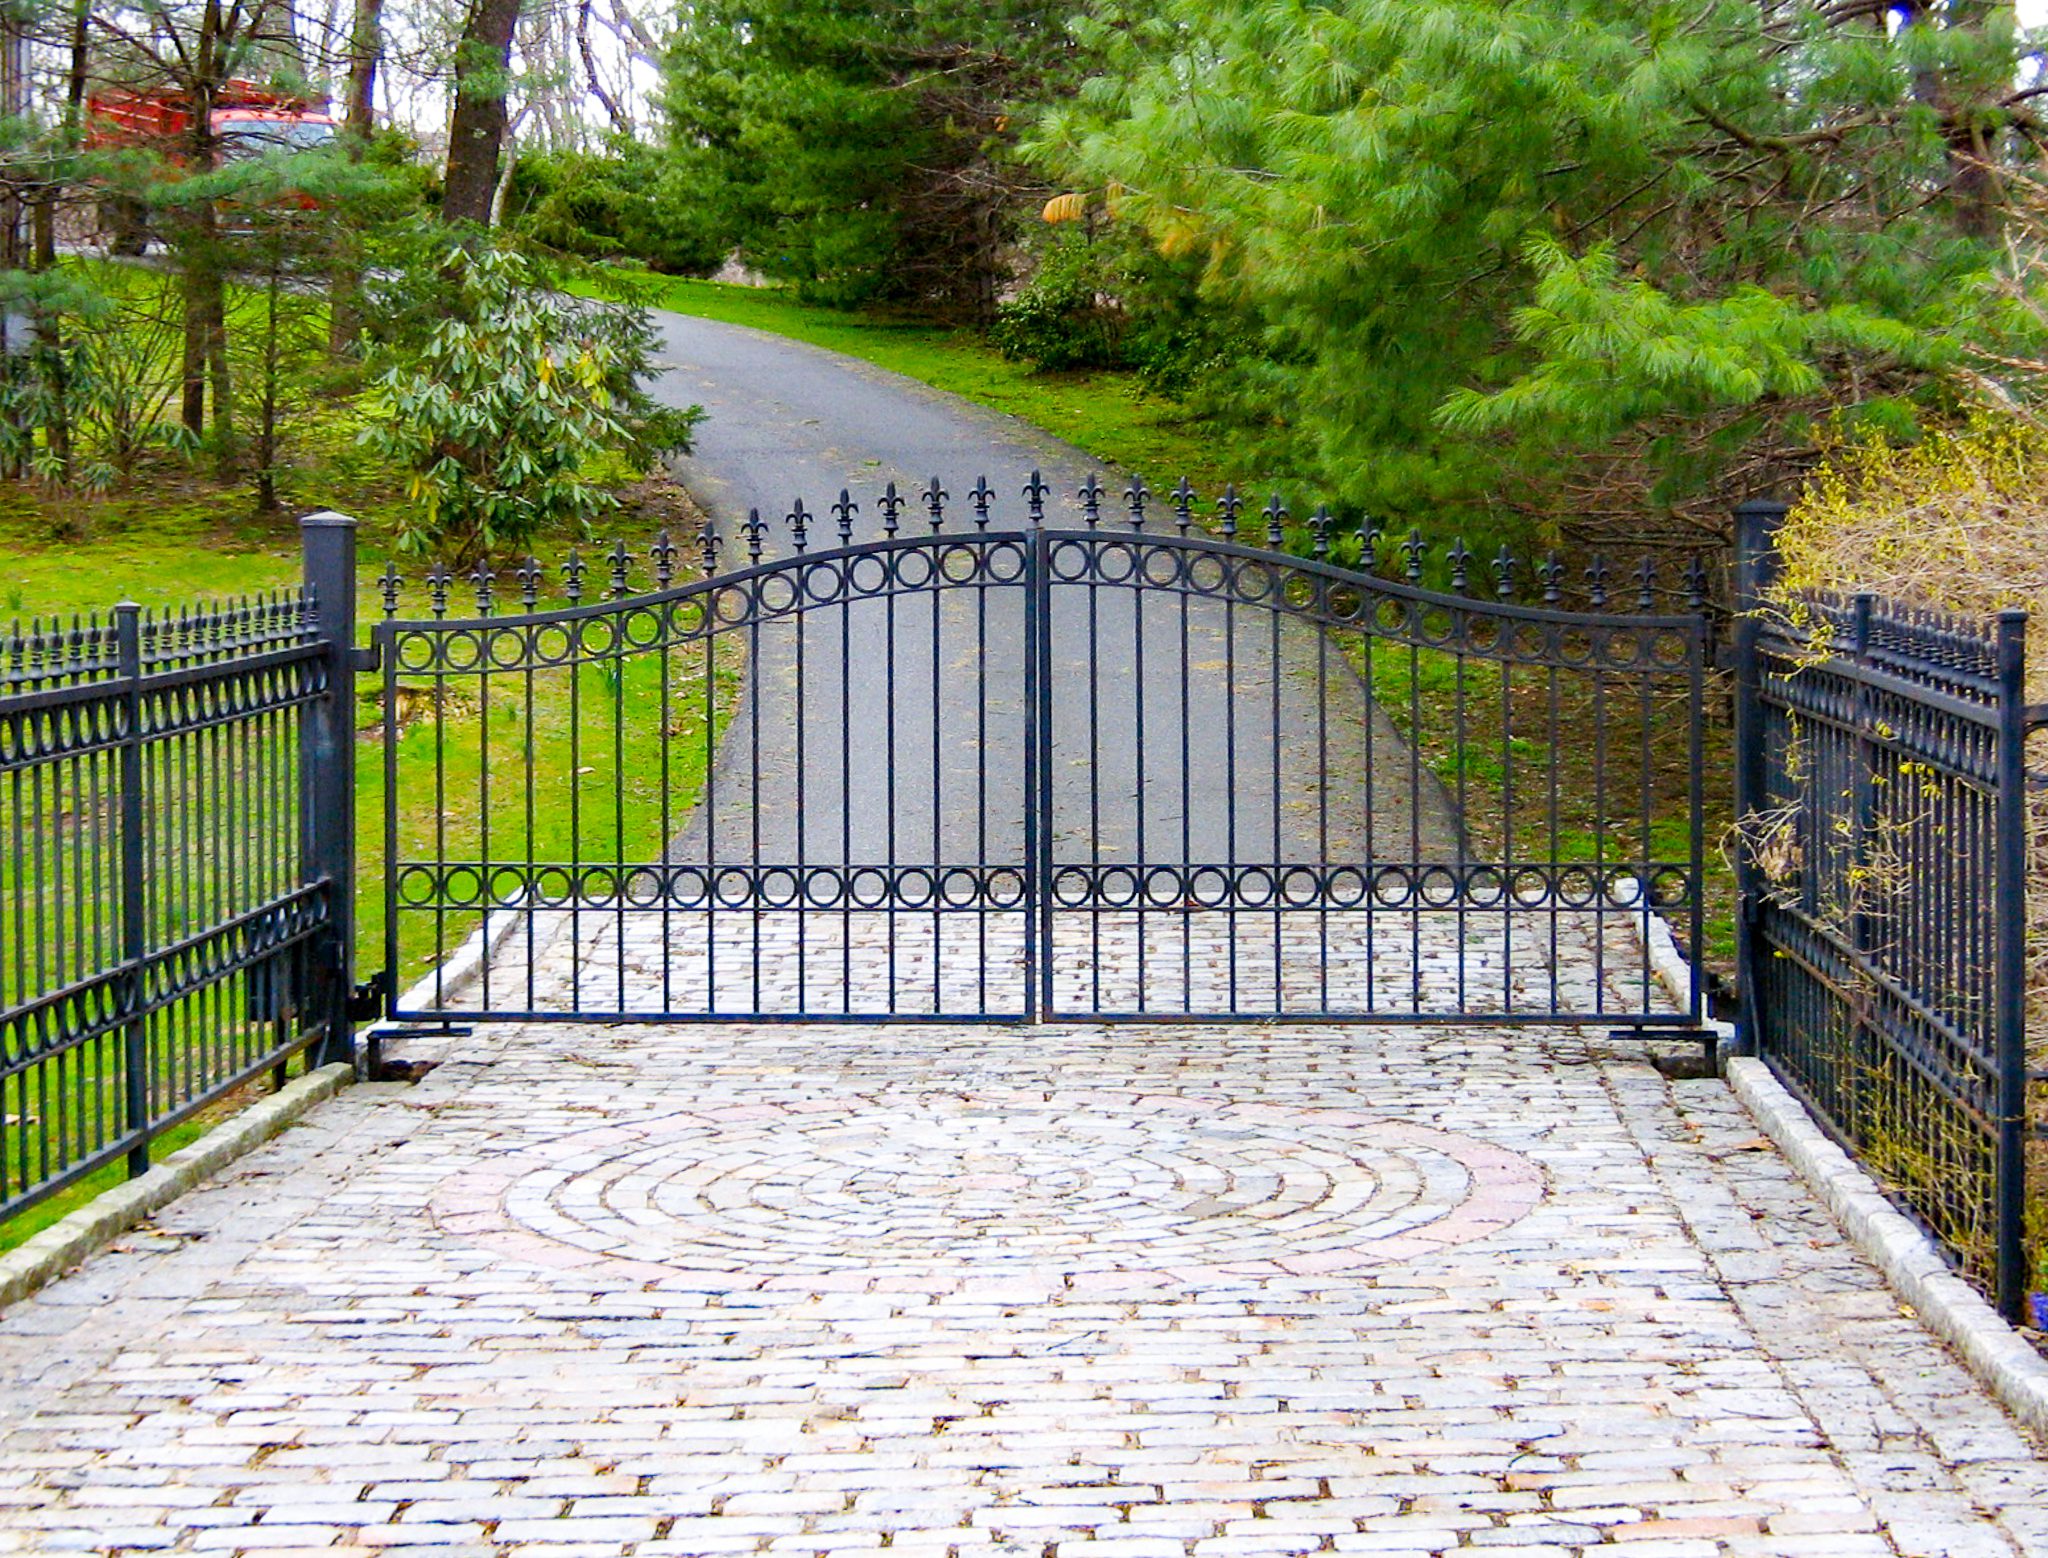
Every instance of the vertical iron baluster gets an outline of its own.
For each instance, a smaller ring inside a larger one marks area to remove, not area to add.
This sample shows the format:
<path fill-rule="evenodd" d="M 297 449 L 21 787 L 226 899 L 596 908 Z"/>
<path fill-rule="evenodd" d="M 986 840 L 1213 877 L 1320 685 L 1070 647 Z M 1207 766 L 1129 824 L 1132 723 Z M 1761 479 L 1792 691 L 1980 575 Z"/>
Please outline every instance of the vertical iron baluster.
<path fill-rule="evenodd" d="M 529 1012 L 538 1007 L 535 873 L 539 863 L 536 839 L 536 800 L 534 782 L 536 750 L 536 639 L 531 625 L 522 624 L 518 630 L 522 684 L 522 740 L 519 762 L 523 816 L 521 894 L 524 910 L 520 918 L 525 952 L 524 1003 Z M 531 553 L 517 571 L 523 613 L 530 616 L 536 612 L 543 569 Z"/>
<path fill-rule="evenodd" d="M 625 842 L 625 787 L 624 717 L 627 665 L 625 653 L 627 619 L 623 610 L 615 609 L 607 614 L 610 664 L 607 682 L 612 718 L 611 724 L 612 750 L 611 773 L 613 832 L 610 886 L 614 897 L 615 955 L 615 1009 L 622 1012 L 626 1009 L 627 865 Z M 628 595 L 631 556 L 622 539 L 616 539 L 610 554 L 610 600 L 616 604 Z"/>
<path fill-rule="evenodd" d="M 1239 1006 L 1239 964 L 1238 931 L 1242 888 L 1237 829 L 1238 774 L 1236 728 L 1236 654 L 1235 589 L 1226 578 L 1221 591 L 1223 597 L 1225 754 L 1224 777 L 1225 827 L 1224 896 L 1222 900 L 1227 948 L 1227 1012 L 1235 1015 Z M 1227 485 L 1219 506 L 1222 532 L 1228 541 L 1236 539 L 1241 502 L 1233 485 Z"/>
<path fill-rule="evenodd" d="M 886 895 L 887 959 L 887 1013 L 896 1015 L 899 1002 L 899 945 L 903 879 L 898 841 L 897 686 L 897 638 L 896 583 L 905 554 L 891 551 L 884 558 L 888 568 L 884 589 L 884 695 L 885 773 L 882 805 L 888 870 Z M 892 480 L 887 486 L 881 501 L 884 535 L 893 539 L 898 529 L 898 514 L 902 501 Z"/>
<path fill-rule="evenodd" d="M 935 543 L 930 554 L 930 634 L 929 693 L 931 716 L 931 764 L 933 896 L 932 1012 L 944 1011 L 943 975 L 944 897 L 940 887 L 947 858 L 944 839 L 942 697 L 943 553 Z M 931 533 L 936 537 L 944 527 L 944 504 L 948 495 L 934 474 L 925 493 Z"/>
<path fill-rule="evenodd" d="M 148 1171 L 150 1156 L 146 961 L 148 950 L 148 922 L 145 898 L 145 809 L 144 776 L 145 706 L 142 691 L 141 606 L 126 600 L 115 607 L 118 663 L 123 703 L 120 721 L 123 965 L 120 1001 L 124 1012 L 123 1035 L 124 1128 L 129 1141 L 126 1169 L 131 1179 Z M 43 830 L 37 817 L 30 835 L 40 843 Z M 51 1168 L 46 1158 L 43 1169 L 45 1177 Z"/>
<path fill-rule="evenodd" d="M 1144 542 L 1133 541 L 1132 587 L 1127 591 L 1133 618 L 1133 660 L 1132 681 L 1134 705 L 1133 746 L 1135 825 L 1135 857 L 1131 863 L 1133 891 L 1132 915 L 1136 938 L 1136 1007 L 1141 1014 L 1147 1010 L 1148 959 L 1147 948 L 1151 918 L 1146 890 L 1146 869 L 1150 861 L 1146 821 L 1148 790 L 1145 777 L 1147 737 L 1145 714 L 1146 672 L 1144 627 L 1146 598 Z M 1133 533 L 1143 532 L 1147 493 L 1141 478 L 1134 477 L 1125 494 Z"/>
<path fill-rule="evenodd" d="M 1287 580 L 1276 572 L 1273 592 L 1267 604 L 1270 697 L 1269 724 L 1272 829 L 1273 945 L 1273 1010 L 1278 1014 L 1286 1009 L 1284 981 L 1285 959 L 1284 940 L 1285 914 L 1281 884 L 1286 852 L 1282 803 L 1284 756 L 1281 686 L 1283 670 L 1282 608 Z M 1284 540 L 1285 511 L 1277 493 L 1267 511 L 1269 544 L 1277 551 L 1276 532 Z"/>
<path fill-rule="evenodd" d="M 796 957 L 797 1015 L 809 1014 L 809 908 L 810 900 L 808 830 L 808 744 L 807 585 L 807 566 L 803 559 L 807 518 L 800 498 L 788 516 L 798 559 L 790 577 L 795 659 L 795 848 L 796 854 L 794 912 L 796 920 Z"/>
<path fill-rule="evenodd" d="M 853 982 L 852 953 L 854 936 L 853 913 L 853 854 L 851 836 L 854 801 L 851 779 L 852 704 L 851 685 L 851 619 L 853 608 L 853 592 L 849 574 L 836 606 L 839 620 L 839 752 L 841 785 L 839 877 L 841 898 L 841 1012 L 851 1014 Z M 847 490 L 842 488 L 833 507 L 840 546 L 850 545 L 856 506 Z"/>
<path fill-rule="evenodd" d="M 580 949 L 582 945 L 581 908 L 584 887 L 581 852 L 581 689 L 583 668 L 579 624 L 570 631 L 564 661 L 569 697 L 569 750 L 570 852 L 568 894 L 570 947 Z M 578 549 L 573 546 L 562 568 L 565 592 L 571 608 L 579 606 L 586 567 Z M 573 1012 L 582 1011 L 582 957 L 571 956 L 570 1005 Z"/>

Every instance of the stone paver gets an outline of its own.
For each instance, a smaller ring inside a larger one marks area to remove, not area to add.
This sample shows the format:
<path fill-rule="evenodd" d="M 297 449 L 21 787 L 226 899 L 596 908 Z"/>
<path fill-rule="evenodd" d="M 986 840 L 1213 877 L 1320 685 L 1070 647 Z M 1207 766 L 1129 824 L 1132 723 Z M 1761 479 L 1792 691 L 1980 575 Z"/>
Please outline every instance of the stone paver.
<path fill-rule="evenodd" d="M 1895 1302 L 1717 1082 L 1672 1082 L 1604 1044 L 1548 1030 L 821 1027 L 503 1028 L 480 1031 L 420 1085 L 359 1087 L 84 1269 L 0 1318 L 0 1550 L 35 1552 L 690 1555 L 898 1550 L 941 1558 L 1235 1558 L 1492 1550 L 1526 1558 L 1608 1549 L 1637 1558 L 2048 1552 L 2048 1471 L 2001 1412 Z"/>

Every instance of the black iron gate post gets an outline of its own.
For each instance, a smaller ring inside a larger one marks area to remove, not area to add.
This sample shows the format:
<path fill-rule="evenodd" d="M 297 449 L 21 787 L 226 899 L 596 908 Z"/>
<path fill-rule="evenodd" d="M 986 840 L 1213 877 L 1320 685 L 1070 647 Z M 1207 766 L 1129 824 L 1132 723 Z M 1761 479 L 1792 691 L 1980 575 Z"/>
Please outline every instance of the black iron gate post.
<path fill-rule="evenodd" d="M 2026 933 L 2027 777 L 2025 755 L 2028 714 L 2025 699 L 2025 610 L 2001 611 L 1996 626 L 1999 697 L 1995 908 L 1997 927 L 1996 961 L 1997 1157 L 1998 1189 L 1996 1280 L 2000 1311 L 2013 1323 L 2024 1323 L 2028 1277 L 2024 1238 L 2026 1187 L 2025 1145 L 2028 1134 L 2026 1028 Z"/>
<path fill-rule="evenodd" d="M 126 600 L 114 607 L 117 674 L 122 684 L 122 726 L 119 752 L 121 956 L 128 971 L 123 998 L 128 1015 L 123 1030 L 124 1126 L 133 1139 L 126 1162 L 129 1177 L 140 1176 L 150 1168 L 147 955 L 144 765 L 144 706 L 142 695 L 141 605 Z"/>
<path fill-rule="evenodd" d="M 1781 501 L 1758 499 L 1743 503 L 1736 510 L 1736 561 L 1733 636 L 1735 696 L 1734 721 L 1735 756 L 1734 809 L 1738 824 L 1762 812 L 1767 782 L 1759 647 L 1762 625 L 1758 612 L 1777 570 L 1776 533 L 1790 509 Z M 1738 891 L 1736 937 L 1737 987 L 1739 1002 L 1734 1053 L 1752 1055 L 1758 1050 L 1758 950 L 1755 916 L 1761 897 L 1761 880 L 1751 841 L 1738 837 L 1736 860 Z"/>
<path fill-rule="evenodd" d="M 300 781 L 303 839 L 303 880 L 326 884 L 328 901 L 325 930 L 312 949 L 308 1017 L 326 1030 L 315 1051 L 316 1063 L 324 1065 L 353 1059 L 351 1013 L 355 875 L 355 760 L 353 731 L 356 587 L 356 521 L 341 514 L 324 510 L 301 519 L 303 575 L 325 646 L 323 694 L 307 706 L 301 734 Z"/>
<path fill-rule="evenodd" d="M 1044 487 L 1035 470 L 1025 493 L 1030 505 L 1028 519 L 1030 542 L 1026 550 L 1025 645 L 1024 703 L 1026 720 L 1024 794 L 1026 921 L 1025 954 L 1026 1022 L 1045 1022 L 1053 1009 L 1054 958 L 1052 954 L 1051 836 L 1052 746 L 1049 541 L 1043 514 Z"/>

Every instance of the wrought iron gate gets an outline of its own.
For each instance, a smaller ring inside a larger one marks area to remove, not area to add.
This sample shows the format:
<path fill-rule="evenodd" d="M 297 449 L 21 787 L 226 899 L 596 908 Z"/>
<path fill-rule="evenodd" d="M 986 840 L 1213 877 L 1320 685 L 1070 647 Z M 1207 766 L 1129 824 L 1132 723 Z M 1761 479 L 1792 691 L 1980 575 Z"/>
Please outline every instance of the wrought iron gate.
<path fill-rule="evenodd" d="M 1091 483 L 1082 528 L 1050 528 L 1036 477 L 1022 528 L 991 524 L 992 491 L 977 483 L 969 528 L 950 529 L 936 481 L 912 535 L 894 487 L 878 501 L 881 538 L 856 543 L 854 502 L 834 506 L 837 547 L 810 549 L 816 518 L 797 505 L 778 556 L 758 515 L 745 528 L 747 565 L 694 582 L 675 584 L 676 549 L 656 543 L 652 592 L 629 593 L 630 555 L 613 550 L 607 599 L 584 601 L 586 565 L 572 556 L 561 609 L 541 610 L 538 566 L 519 569 L 520 611 L 499 614 L 493 574 L 478 570 L 476 615 L 449 618 L 444 575 L 427 619 L 398 618 L 394 580 L 378 635 L 385 728 L 387 957 L 438 971 L 390 1014 L 408 1020 L 1436 1020 L 1696 1028 L 1700 988 L 1669 995 L 1652 969 L 1651 942 L 1668 919 L 1697 947 L 1702 931 L 1700 698 L 1706 639 L 1699 611 L 1663 612 L 1647 571 L 1621 613 L 1604 563 L 1586 571 L 1583 610 L 1566 610 L 1562 569 L 1539 564 L 1525 605 L 1513 559 L 1450 554 L 1445 589 L 1425 589 L 1421 542 L 1405 544 L 1400 578 L 1335 565 L 1319 511 L 1312 559 L 1281 551 L 1291 521 L 1275 500 L 1259 547 L 1238 541 L 1239 502 L 1226 494 L 1217 535 L 1197 529 L 1184 483 L 1166 525 L 1149 524 L 1142 486 L 1110 527 Z M 395 794 L 406 747 L 431 755 L 437 819 L 429 832 L 403 837 Z M 1493 599 L 1467 591 L 1490 567 Z"/>

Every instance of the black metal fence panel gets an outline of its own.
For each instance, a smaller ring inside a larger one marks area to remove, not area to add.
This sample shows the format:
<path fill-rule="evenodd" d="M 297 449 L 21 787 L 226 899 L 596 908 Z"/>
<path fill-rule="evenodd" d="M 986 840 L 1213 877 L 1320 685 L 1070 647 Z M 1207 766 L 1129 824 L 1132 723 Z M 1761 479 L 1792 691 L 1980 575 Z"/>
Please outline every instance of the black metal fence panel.
<path fill-rule="evenodd" d="M 1184 485 L 1156 517 L 1135 483 L 1112 524 L 1095 486 L 1080 493 L 1084 528 L 1048 528 L 1041 483 L 1008 527 L 985 482 L 952 518 L 937 481 L 913 501 L 887 490 L 860 541 L 858 505 L 844 493 L 826 520 L 797 505 L 782 527 L 749 520 L 744 566 L 717 573 L 715 536 L 700 538 L 709 578 L 676 585 L 673 546 L 655 543 L 653 591 L 632 593 L 633 555 L 614 546 L 599 597 L 579 556 L 562 568 L 563 606 L 541 610 L 543 569 L 520 567 L 518 610 L 502 610 L 497 573 L 430 577 L 430 615 L 400 618 L 395 572 L 376 639 L 383 670 L 388 961 L 437 971 L 396 1019 L 1034 1020 L 1039 1018 L 1574 1022 L 1698 1032 L 1701 990 L 1665 991 L 1648 954 L 1660 918 L 1700 945 L 1704 894 L 1700 744 L 1707 627 L 1692 574 L 1686 611 L 1666 611 L 1650 573 L 1616 590 L 1602 565 L 1587 570 L 1585 609 L 1566 609 L 1562 568 L 1453 555 L 1449 591 L 1423 588 L 1421 543 L 1402 548 L 1406 578 L 1335 565 L 1320 515 L 1310 558 L 1283 552 L 1289 519 L 1276 501 L 1250 546 L 1232 494 L 1206 534 Z M 432 829 L 407 833 L 398 785 L 412 760 L 435 784 Z"/>
<path fill-rule="evenodd" d="M 2008 613 L 1989 626 L 1863 597 L 1773 593 L 1770 532 L 1783 508 L 1759 503 L 1742 511 L 1742 620 L 1737 638 L 1743 898 L 1741 957 L 1747 1037 L 1776 1073 L 1950 1250 L 1963 1270 L 2018 1319 L 2025 1289 L 2025 796 L 2024 613 Z"/>
<path fill-rule="evenodd" d="M 325 717 L 336 661 L 312 595 L 303 590 L 161 613 L 124 604 L 110 616 L 0 631 L 0 1218 L 125 1157 L 130 1173 L 147 1168 L 153 1140 L 212 1101 L 334 1033 L 336 883 L 308 867 L 323 832 L 306 806 L 304 752 L 311 727 Z"/>

